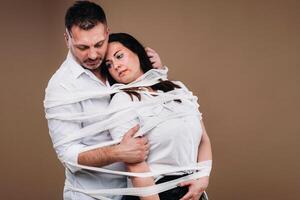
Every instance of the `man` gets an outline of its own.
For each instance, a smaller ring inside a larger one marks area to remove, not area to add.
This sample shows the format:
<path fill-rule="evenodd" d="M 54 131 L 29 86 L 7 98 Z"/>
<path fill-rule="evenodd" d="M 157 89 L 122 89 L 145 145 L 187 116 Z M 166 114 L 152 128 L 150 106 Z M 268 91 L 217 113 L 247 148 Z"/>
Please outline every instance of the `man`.
<path fill-rule="evenodd" d="M 65 18 L 65 25 L 66 27 L 65 38 L 69 51 L 67 58 L 50 80 L 46 91 L 45 100 L 51 99 L 53 93 L 56 97 L 62 94 L 65 97 L 79 91 L 104 91 L 108 86 L 108 82 L 101 75 L 99 67 L 103 61 L 107 48 L 109 32 L 104 11 L 100 6 L 94 3 L 86 1 L 78 1 L 68 9 Z M 114 170 L 124 171 L 123 163 L 137 163 L 145 160 L 148 154 L 149 149 L 149 145 L 146 138 L 134 138 L 133 136 L 139 128 L 135 126 L 127 132 L 120 144 L 116 145 L 98 148 L 87 151 L 81 151 L 86 147 L 100 141 L 103 142 L 112 140 L 108 134 L 98 134 L 84 141 L 73 141 L 55 148 L 58 158 L 63 162 L 70 162 L 88 166 L 103 167 Z M 74 187 L 84 189 L 94 189 L 117 188 L 126 187 L 126 181 L 124 177 L 104 174 L 68 167 L 66 170 L 66 184 L 70 184 Z M 46 114 L 93 112 L 104 112 L 109 103 L 110 97 L 109 96 L 99 99 L 90 99 L 75 103 L 45 109 Z M 49 119 L 48 124 L 51 138 L 54 144 L 75 133 L 82 128 L 95 122 L 96 121 L 78 122 L 65 121 L 54 119 Z M 84 194 L 64 188 L 64 200 L 72 199 L 89 200 L 94 199 Z M 161 62 L 157 54 L 149 48 L 147 50 L 149 56 L 156 67 L 161 66 Z M 114 199 L 120 199 L 120 197 L 111 197 Z"/>

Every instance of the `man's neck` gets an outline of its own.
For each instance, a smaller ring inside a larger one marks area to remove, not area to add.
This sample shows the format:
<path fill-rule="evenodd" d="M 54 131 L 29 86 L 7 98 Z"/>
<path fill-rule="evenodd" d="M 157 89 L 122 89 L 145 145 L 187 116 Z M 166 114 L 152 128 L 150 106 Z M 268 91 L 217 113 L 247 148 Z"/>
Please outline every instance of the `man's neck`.
<path fill-rule="evenodd" d="M 99 68 L 93 70 L 89 70 L 102 82 L 105 83 L 106 82 L 106 78 L 102 75 Z"/>

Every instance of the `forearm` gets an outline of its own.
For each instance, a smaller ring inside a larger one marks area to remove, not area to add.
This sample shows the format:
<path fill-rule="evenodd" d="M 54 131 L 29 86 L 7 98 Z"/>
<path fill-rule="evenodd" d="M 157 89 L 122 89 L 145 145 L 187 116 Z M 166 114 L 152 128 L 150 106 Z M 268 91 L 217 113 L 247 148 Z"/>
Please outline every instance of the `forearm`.
<path fill-rule="evenodd" d="M 134 187 L 145 187 L 155 185 L 155 183 L 153 177 L 147 177 L 143 178 L 137 177 L 131 177 L 131 180 Z M 143 162 L 142 162 L 134 164 L 127 164 L 127 170 L 130 172 L 138 173 L 149 172 L 150 170 L 150 169 L 147 163 L 145 161 Z M 141 200 L 159 200 L 159 196 L 157 195 L 152 195 L 150 196 L 144 197 L 140 197 Z"/>
<path fill-rule="evenodd" d="M 122 161 L 119 155 L 118 146 L 119 145 L 111 145 L 113 146 L 102 147 L 95 149 L 82 152 L 78 155 L 78 163 L 82 165 L 98 167 L 100 167 L 111 164 L 115 162 L 120 162 Z"/>
<path fill-rule="evenodd" d="M 132 137 L 138 129 L 136 126 L 127 132 L 124 137 L 120 144 L 112 145 L 113 146 L 102 147 L 91 150 L 81 152 L 78 156 L 78 163 L 84 165 L 91 166 L 100 167 L 111 164 L 116 162 L 133 163 L 139 163 L 145 160 L 148 153 L 149 148 L 149 144 L 147 144 L 147 139 L 143 137 L 144 138 L 134 138 Z"/>

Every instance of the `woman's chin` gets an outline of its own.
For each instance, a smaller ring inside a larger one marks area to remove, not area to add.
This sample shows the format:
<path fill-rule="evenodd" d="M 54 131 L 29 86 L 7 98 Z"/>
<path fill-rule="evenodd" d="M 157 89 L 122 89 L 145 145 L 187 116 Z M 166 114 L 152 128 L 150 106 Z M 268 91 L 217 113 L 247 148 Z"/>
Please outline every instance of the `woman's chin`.
<path fill-rule="evenodd" d="M 133 80 L 131 78 L 123 76 L 123 77 L 120 78 L 118 82 L 125 84 L 128 84 L 132 82 Z"/>

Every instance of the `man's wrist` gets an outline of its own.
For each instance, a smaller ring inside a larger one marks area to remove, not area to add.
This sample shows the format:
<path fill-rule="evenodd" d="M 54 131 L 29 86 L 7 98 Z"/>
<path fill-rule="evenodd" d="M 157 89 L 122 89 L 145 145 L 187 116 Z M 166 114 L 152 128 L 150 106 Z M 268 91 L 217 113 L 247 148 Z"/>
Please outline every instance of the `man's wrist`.
<path fill-rule="evenodd" d="M 122 155 L 122 151 L 120 149 L 120 144 L 117 144 L 112 146 L 111 145 L 109 155 L 111 155 L 111 160 L 112 158 L 113 162 L 124 162 Z"/>

